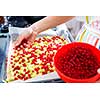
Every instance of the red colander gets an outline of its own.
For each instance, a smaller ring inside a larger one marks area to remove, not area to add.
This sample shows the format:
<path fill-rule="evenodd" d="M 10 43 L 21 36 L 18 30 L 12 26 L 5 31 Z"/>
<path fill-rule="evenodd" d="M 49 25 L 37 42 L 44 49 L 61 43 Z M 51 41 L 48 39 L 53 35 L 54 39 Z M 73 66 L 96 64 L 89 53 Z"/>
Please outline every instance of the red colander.
<path fill-rule="evenodd" d="M 95 47 L 89 44 L 85 43 L 78 42 L 74 42 L 63 46 L 59 49 L 55 55 L 54 59 L 54 63 L 56 70 L 58 74 L 64 82 L 80 83 L 88 83 L 95 82 L 100 78 L 100 74 L 96 71 L 100 68 L 100 51 Z M 86 77 L 84 73 L 83 75 L 85 76 L 83 78 L 82 74 L 83 73 L 81 72 L 86 73 L 87 76 Z M 81 63 L 82 58 L 83 56 L 83 62 Z M 75 63 L 77 62 L 78 59 L 79 61 L 79 63 Z M 80 56 L 79 60 L 78 57 L 76 56 Z M 74 64 L 71 63 L 71 59 L 72 61 Z M 87 52 L 85 53 L 83 55 L 83 52 Z M 78 58 L 73 58 L 74 56 Z M 85 65 L 87 66 L 85 70 Z M 93 61 L 93 57 L 95 58 Z M 81 73 L 81 74 L 76 74 L 79 73 Z M 82 50 L 83 47 L 84 50 Z M 70 59 L 70 60 L 67 59 L 71 58 Z M 60 60 L 63 59 L 62 61 Z M 79 49 L 80 47 L 81 49 Z M 90 54 L 91 54 L 90 56 L 89 54 Z M 89 56 L 88 58 L 88 54 Z M 87 60 L 87 64 L 86 63 Z M 91 60 L 91 64 L 90 62 Z M 84 71 L 82 70 L 84 69 Z M 69 76 L 68 74 L 69 72 Z M 78 76 L 80 75 L 82 76 Z M 79 69 L 79 72 L 78 71 Z M 93 74 L 94 73 L 96 74 Z"/>

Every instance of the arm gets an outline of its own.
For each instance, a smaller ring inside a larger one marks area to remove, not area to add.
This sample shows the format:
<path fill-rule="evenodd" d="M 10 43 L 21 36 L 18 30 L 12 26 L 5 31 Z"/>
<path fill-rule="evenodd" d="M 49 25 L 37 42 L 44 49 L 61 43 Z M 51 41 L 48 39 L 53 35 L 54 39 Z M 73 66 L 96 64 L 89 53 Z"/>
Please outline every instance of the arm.
<path fill-rule="evenodd" d="M 38 33 L 39 33 L 46 30 L 50 28 L 52 28 L 58 25 L 68 21 L 74 17 L 75 16 L 50 16 L 46 17 L 39 21 L 30 26 L 33 30 L 34 32 L 34 30 Z"/>
<path fill-rule="evenodd" d="M 17 46 L 21 44 L 22 40 L 27 39 L 29 44 L 30 44 L 34 41 L 36 36 L 41 32 L 46 30 L 50 28 L 52 28 L 67 21 L 68 21 L 74 17 L 72 16 L 49 16 L 47 17 L 46 17 L 39 21 L 33 24 L 20 34 L 20 35 L 16 41 L 15 40 L 14 46 Z"/>

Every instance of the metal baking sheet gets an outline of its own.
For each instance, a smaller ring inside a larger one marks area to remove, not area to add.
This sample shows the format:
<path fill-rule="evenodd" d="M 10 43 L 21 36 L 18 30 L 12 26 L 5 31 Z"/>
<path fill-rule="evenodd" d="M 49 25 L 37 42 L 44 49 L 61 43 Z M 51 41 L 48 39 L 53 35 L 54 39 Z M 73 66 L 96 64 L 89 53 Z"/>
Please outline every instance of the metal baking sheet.
<path fill-rule="evenodd" d="M 14 82 L 20 83 L 25 82 L 30 82 L 34 83 L 39 82 L 50 82 L 51 79 L 54 83 L 54 80 L 56 82 L 58 80 L 62 82 L 60 79 L 60 78 L 56 72 L 57 71 L 44 75 L 40 76 L 37 76 L 34 78 L 29 79 L 25 81 L 18 80 L 16 81 L 11 81 Z M 67 31 L 69 30 L 64 29 L 66 30 L 60 30 L 59 32 L 55 31 L 54 31 L 51 29 L 50 29 L 46 31 L 41 33 L 36 37 L 39 38 L 37 37 L 50 36 L 57 36 L 55 35 L 59 36 L 63 36 L 68 42 L 68 43 L 72 42 L 73 39 L 71 35 L 70 39 L 68 34 L 72 35 Z M 8 48 L 9 48 L 8 50 L 8 54 L 7 54 L 9 58 L 12 52 L 12 49 L 11 51 L 12 47 L 12 41 L 13 41 L 17 40 L 13 38 L 17 38 L 17 35 L 18 37 L 20 33 L 24 30 L 26 29 L 24 28 L 19 28 L 11 27 L 10 29 L 10 33 L 11 39 L 10 44 Z M 3 71 L 3 81 L 6 82 L 4 81 L 6 78 L 6 65 L 5 68 Z"/>

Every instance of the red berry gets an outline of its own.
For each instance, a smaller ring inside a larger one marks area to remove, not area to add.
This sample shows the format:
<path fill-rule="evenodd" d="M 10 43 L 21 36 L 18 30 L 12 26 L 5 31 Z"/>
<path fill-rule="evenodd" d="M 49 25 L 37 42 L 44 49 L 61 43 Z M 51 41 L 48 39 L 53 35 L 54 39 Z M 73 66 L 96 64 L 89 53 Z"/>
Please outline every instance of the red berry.
<path fill-rule="evenodd" d="M 23 67 L 27 67 L 27 66 L 24 62 Z"/>
<path fill-rule="evenodd" d="M 29 69 L 25 74 L 26 74 L 30 73 Z"/>
<path fill-rule="evenodd" d="M 17 76 L 16 78 L 15 76 L 14 80 L 18 80 Z"/>
<path fill-rule="evenodd" d="M 26 72 L 26 69 L 25 69 L 22 71 Z"/>

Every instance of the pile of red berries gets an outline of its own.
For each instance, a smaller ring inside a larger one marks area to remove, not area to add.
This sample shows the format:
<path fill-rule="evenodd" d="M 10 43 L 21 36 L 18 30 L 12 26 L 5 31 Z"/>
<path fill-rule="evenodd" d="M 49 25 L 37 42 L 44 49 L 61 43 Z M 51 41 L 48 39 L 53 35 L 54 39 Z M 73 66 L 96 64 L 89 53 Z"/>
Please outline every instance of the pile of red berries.
<path fill-rule="evenodd" d="M 20 46 L 13 49 L 14 53 L 11 55 L 10 64 L 8 65 L 7 74 L 7 81 L 18 80 L 26 80 L 37 76 L 40 75 L 49 74 L 47 73 L 54 72 L 55 70 L 54 64 L 53 62 L 53 58 L 55 54 L 60 47 L 65 44 L 67 44 L 67 42 L 64 38 L 57 36 L 44 36 L 46 37 L 37 38 L 32 45 L 29 46 L 27 43 L 28 42 L 24 40 Z"/>
<path fill-rule="evenodd" d="M 97 57 L 94 52 L 93 49 L 90 48 L 90 47 L 82 45 L 83 44 L 78 44 L 77 42 L 77 45 L 74 45 L 74 43 L 72 47 L 70 47 L 71 44 L 68 44 L 69 46 L 66 45 L 66 49 L 65 47 L 60 48 L 62 49 L 61 53 L 59 50 L 59 54 L 60 53 L 58 57 L 55 61 L 56 66 L 58 69 L 60 71 L 65 75 L 72 78 L 79 79 L 85 79 L 90 78 L 96 75 L 97 73 L 98 68 L 100 68 L 100 62 L 99 62 Z"/>

